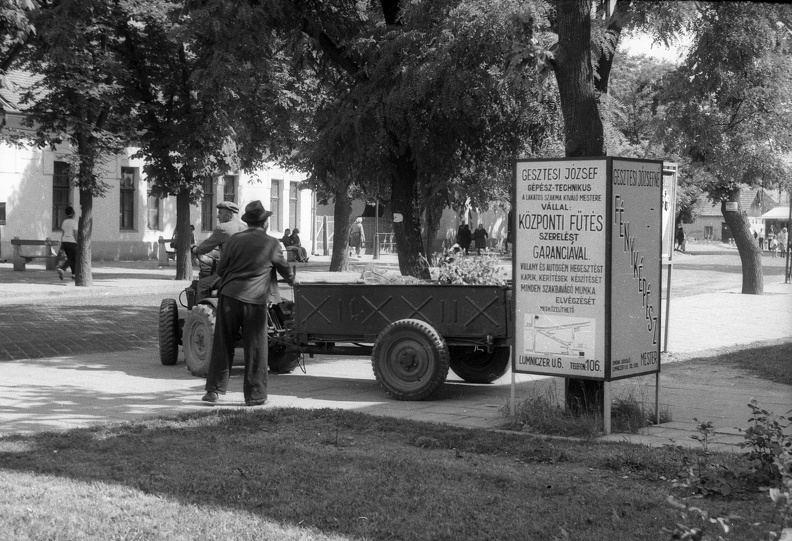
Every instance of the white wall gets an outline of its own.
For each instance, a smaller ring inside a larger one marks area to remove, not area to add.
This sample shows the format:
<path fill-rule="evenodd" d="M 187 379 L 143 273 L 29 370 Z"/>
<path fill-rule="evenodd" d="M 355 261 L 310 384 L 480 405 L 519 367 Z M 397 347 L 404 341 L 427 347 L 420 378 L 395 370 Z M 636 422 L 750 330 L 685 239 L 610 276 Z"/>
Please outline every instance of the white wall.
<path fill-rule="evenodd" d="M 172 238 L 176 223 L 176 197 L 170 197 L 160 201 L 160 229 L 147 229 L 147 182 L 143 172 L 143 161 L 130 159 L 136 149 L 131 148 L 125 153 L 110 160 L 102 166 L 102 176 L 109 188 L 103 197 L 94 197 L 93 206 L 92 256 L 97 260 L 137 260 L 157 257 L 159 237 Z M 0 225 L 0 257 L 10 260 L 12 252 L 10 241 L 13 237 L 28 239 L 60 238 L 60 231 L 52 229 L 52 187 L 53 161 L 65 159 L 67 148 L 60 148 L 55 151 L 14 147 L 0 143 L 0 202 L 6 202 L 6 225 Z M 270 182 L 272 178 L 282 179 L 281 214 L 284 225 L 289 223 L 289 183 L 303 181 L 305 175 L 272 167 L 255 175 L 240 173 L 236 200 L 242 212 L 249 202 L 260 198 L 266 209 L 270 207 Z M 139 175 L 135 191 L 135 216 L 133 230 L 120 230 L 120 187 L 121 167 L 138 167 Z M 312 191 L 301 191 L 299 223 L 303 244 L 310 253 L 312 246 Z M 191 223 L 195 225 L 196 241 L 200 242 L 212 232 L 202 230 L 200 204 L 191 207 Z M 81 213 L 78 188 L 72 188 L 71 200 L 78 217 Z M 214 197 L 213 206 L 223 198 L 223 179 L 219 178 Z M 269 232 L 278 238 L 283 234 L 279 227 Z"/>

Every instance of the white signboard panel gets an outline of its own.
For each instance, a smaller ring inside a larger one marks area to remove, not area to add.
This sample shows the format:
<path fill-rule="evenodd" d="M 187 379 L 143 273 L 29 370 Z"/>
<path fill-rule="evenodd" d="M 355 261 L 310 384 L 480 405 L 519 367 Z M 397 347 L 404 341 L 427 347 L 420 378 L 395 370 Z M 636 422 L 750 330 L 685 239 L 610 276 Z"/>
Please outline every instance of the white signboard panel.
<path fill-rule="evenodd" d="M 605 335 L 606 191 L 607 163 L 605 159 L 590 160 L 559 160 L 518 162 L 516 166 L 515 245 L 514 255 L 515 344 L 514 371 L 600 379 L 605 377 Z"/>

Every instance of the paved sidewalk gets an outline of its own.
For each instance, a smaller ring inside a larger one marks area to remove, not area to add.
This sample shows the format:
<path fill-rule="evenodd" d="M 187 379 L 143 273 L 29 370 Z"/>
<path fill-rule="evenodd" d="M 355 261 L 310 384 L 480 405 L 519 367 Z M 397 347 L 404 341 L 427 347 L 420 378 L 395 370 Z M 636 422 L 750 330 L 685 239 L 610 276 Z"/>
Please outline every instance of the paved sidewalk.
<path fill-rule="evenodd" d="M 761 342 L 781 343 L 792 351 L 792 286 L 775 276 L 765 280 L 765 296 L 741 295 L 737 289 L 671 299 L 668 348 L 661 377 L 661 406 L 672 414 L 673 422 L 650 428 L 637 435 L 615 434 L 603 439 L 659 444 L 699 445 L 689 437 L 696 434 L 693 418 L 713 421 L 718 430 L 717 440 L 730 449 L 741 439 L 737 429 L 746 427 L 748 400 L 756 397 L 764 407 L 782 415 L 792 408 L 792 387 L 760 380 L 742 372 L 701 361 L 679 362 L 715 354 L 722 348 L 742 347 Z M 153 415 L 164 415 L 210 407 L 200 401 L 204 381 L 189 374 L 182 361 L 175 366 L 161 366 L 156 347 L 141 350 L 1 362 L 3 377 L 0 381 L 0 434 L 70 428 L 108 422 L 131 421 Z M 375 383 L 369 358 L 319 356 L 306 360 L 305 372 L 270 376 L 270 407 L 343 408 L 374 414 L 469 427 L 499 428 L 512 394 L 511 373 L 491 385 L 469 385 L 452 376 L 439 394 L 419 403 L 394 401 Z M 175 268 L 158 269 L 155 262 L 95 262 L 93 288 L 76 288 L 71 282 L 54 279 L 52 271 L 35 270 L 12 272 L 9 264 L 0 263 L 0 305 L 45 302 L 49 299 L 81 298 L 130 294 L 143 290 L 174 297 L 187 283 L 174 281 Z M 518 400 L 537 393 L 554 393 L 559 396 L 564 382 L 560 379 L 516 374 L 514 391 Z M 614 382 L 614 396 L 630 394 L 654 404 L 654 376 Z M 236 368 L 228 394 L 220 407 L 242 406 L 241 371 Z M 310 264 L 300 265 L 298 273 L 319 278 L 327 275 L 328 258 L 312 257 Z M 385 256 L 375 264 L 394 267 L 395 256 Z M 359 270 L 373 261 L 365 256 Z"/>

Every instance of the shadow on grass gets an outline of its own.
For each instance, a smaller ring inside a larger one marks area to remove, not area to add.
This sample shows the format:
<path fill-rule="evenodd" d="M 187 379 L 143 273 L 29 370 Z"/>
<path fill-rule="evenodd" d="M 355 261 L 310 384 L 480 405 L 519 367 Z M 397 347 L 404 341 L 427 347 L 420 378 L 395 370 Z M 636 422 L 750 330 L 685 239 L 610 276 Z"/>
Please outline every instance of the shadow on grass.
<path fill-rule="evenodd" d="M 704 360 L 702 362 L 713 362 L 717 360 L 717 364 L 745 370 L 757 377 L 781 384 L 792 385 L 792 340 L 780 343 L 751 348 L 747 348 L 729 352 L 725 352 L 717 357 Z M 792 400 L 792 389 L 790 394 Z"/>
<path fill-rule="evenodd" d="M 192 516 L 202 516 L 216 509 L 234 511 L 236 522 L 222 524 L 224 530 L 243 530 L 252 517 L 359 539 L 551 539 L 560 524 L 574 539 L 655 540 L 657 524 L 673 524 L 674 511 L 663 504 L 662 491 L 644 489 L 642 480 L 612 475 L 604 461 L 621 445 L 585 446 L 577 442 L 553 443 L 530 437 L 379 418 L 349 412 L 290 410 L 273 410 L 196 413 L 120 427 L 73 430 L 65 433 L 0 438 L 0 468 L 7 474 L 17 472 L 41 494 L 66 488 L 70 497 L 84 500 L 95 516 L 118 514 L 119 501 L 106 498 L 104 485 L 126 487 L 157 498 L 156 509 L 150 509 L 134 494 L 124 494 L 124 517 L 112 518 L 125 529 L 140 528 L 137 516 L 155 524 L 173 519 L 167 507 L 176 502 Z M 659 472 L 668 476 L 677 466 L 680 457 L 673 457 Z M 15 502 L 24 487 L 5 487 L 7 496 Z M 626 510 L 615 520 L 594 520 L 590 517 L 610 517 L 614 509 Z M 25 508 L 35 508 L 39 497 L 24 499 Z M 54 516 L 63 516 L 63 510 L 53 510 Z M 648 519 L 642 509 L 653 509 Z"/>

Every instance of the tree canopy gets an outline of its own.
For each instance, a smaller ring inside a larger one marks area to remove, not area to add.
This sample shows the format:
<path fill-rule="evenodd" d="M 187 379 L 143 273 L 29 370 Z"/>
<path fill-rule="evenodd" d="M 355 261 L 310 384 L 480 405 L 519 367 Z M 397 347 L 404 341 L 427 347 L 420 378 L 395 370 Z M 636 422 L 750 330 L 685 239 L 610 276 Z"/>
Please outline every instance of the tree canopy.
<path fill-rule="evenodd" d="M 790 31 L 783 21 L 788 20 L 792 10 L 786 5 L 725 2 L 702 5 L 699 17 L 691 29 L 694 40 L 689 54 L 682 66 L 668 77 L 666 85 L 666 144 L 687 158 L 702 180 L 700 187 L 713 202 L 721 203 L 723 216 L 737 244 L 743 264 L 743 293 L 761 294 L 763 290 L 760 253 L 743 208 L 736 212 L 726 210 L 726 202 L 739 202 L 742 186 L 771 188 L 785 182 L 790 170 L 784 158 L 792 151 L 792 84 L 792 57 L 790 49 Z"/>
<path fill-rule="evenodd" d="M 308 144 L 323 155 L 314 155 L 313 162 L 332 169 L 356 163 L 356 181 L 364 186 L 387 184 L 394 212 L 404 217 L 395 227 L 402 273 L 420 275 L 426 272 L 420 233 L 420 214 L 416 209 L 440 203 L 453 206 L 472 199 L 474 205 L 485 206 L 495 186 L 507 191 L 511 158 L 524 152 L 533 131 L 550 129 L 536 117 L 552 116 L 552 101 L 545 98 L 546 85 L 527 86 L 505 77 L 519 1 L 494 3 L 478 0 L 420 3 L 384 2 L 379 6 L 352 3 L 337 9 L 327 9 L 319 3 L 302 5 L 300 28 L 311 38 L 311 43 L 336 70 L 330 77 L 340 77 L 323 115 L 337 120 L 316 125 L 315 139 Z M 340 153 L 326 153 L 341 138 L 344 143 Z"/>

